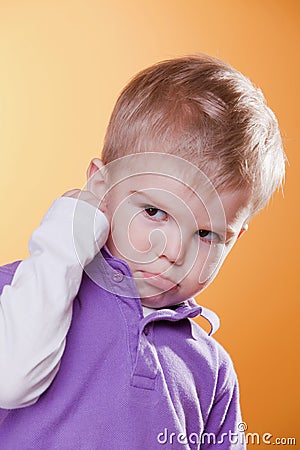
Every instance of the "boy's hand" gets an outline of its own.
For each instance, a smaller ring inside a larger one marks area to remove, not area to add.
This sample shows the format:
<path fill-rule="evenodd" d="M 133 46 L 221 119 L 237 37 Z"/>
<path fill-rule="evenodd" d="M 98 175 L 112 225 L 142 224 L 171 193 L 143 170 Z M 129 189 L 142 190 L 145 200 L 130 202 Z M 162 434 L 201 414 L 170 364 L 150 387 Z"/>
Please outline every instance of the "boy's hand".
<path fill-rule="evenodd" d="M 105 199 L 100 200 L 91 192 L 86 190 L 74 189 L 64 193 L 62 196 L 71 197 L 76 199 L 76 198 L 87 202 L 94 206 L 96 208 L 102 211 L 106 216 L 109 222 L 110 222 L 109 218 Z"/>

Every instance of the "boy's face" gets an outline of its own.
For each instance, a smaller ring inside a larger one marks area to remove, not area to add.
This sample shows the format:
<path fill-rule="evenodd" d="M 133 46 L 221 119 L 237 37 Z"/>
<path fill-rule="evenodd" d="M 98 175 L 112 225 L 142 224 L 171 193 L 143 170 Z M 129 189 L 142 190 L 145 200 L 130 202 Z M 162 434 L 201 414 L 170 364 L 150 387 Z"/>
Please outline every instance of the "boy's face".
<path fill-rule="evenodd" d="M 213 280 L 227 255 L 244 228 L 249 212 L 249 194 L 243 191 L 217 193 L 203 173 L 181 158 L 159 153 L 143 153 L 130 156 L 114 162 L 108 178 L 107 208 L 111 221 L 111 229 L 107 244 L 108 248 L 113 255 L 127 262 L 131 270 L 143 305 L 150 307 L 157 308 L 175 304 L 185 300 L 201 291 Z"/>

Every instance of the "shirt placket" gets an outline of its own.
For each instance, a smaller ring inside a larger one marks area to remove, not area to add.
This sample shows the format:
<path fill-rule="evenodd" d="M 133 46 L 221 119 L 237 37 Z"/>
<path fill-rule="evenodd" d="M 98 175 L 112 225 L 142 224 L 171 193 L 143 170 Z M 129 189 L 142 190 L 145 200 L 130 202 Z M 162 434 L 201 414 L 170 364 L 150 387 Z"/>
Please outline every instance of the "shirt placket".
<path fill-rule="evenodd" d="M 156 350 L 153 344 L 154 332 L 154 324 L 143 318 L 141 303 L 132 278 L 127 266 L 115 260 L 110 262 L 112 267 L 105 265 L 105 269 L 110 281 L 110 290 L 117 298 L 127 332 L 128 340 L 128 350 L 130 354 L 131 366 L 130 385 L 137 388 L 155 390 L 155 382 L 158 371 L 158 358 Z"/>
<path fill-rule="evenodd" d="M 155 383 L 158 371 L 158 358 L 156 350 L 153 344 L 154 334 L 154 322 L 146 323 L 141 320 L 139 329 L 138 342 L 136 357 L 131 378 L 131 385 L 138 388 L 153 390 L 155 389 Z"/>

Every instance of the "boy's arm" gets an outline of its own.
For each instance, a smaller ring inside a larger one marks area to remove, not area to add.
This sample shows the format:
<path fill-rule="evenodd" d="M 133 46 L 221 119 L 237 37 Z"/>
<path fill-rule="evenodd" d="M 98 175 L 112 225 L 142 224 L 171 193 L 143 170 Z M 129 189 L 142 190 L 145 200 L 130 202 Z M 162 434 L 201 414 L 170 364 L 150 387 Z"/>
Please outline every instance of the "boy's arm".
<path fill-rule="evenodd" d="M 52 382 L 59 368 L 72 315 L 72 302 L 76 295 L 80 286 L 84 266 L 90 262 L 106 242 L 109 228 L 109 224 L 105 214 L 87 201 L 77 200 L 69 196 L 55 199 L 40 225 L 33 233 L 29 242 L 30 256 L 20 263 L 14 275 L 11 285 L 4 286 L 0 299 L 0 408 L 11 409 L 33 404 Z"/>
<path fill-rule="evenodd" d="M 222 363 L 219 371 L 219 375 L 216 390 L 216 395 L 208 418 L 205 426 L 205 430 L 201 438 L 201 449 L 210 449 L 217 448 L 221 450 L 242 450 L 246 449 L 244 433 L 245 425 L 241 418 L 239 391 L 238 380 L 229 356 L 225 353 L 225 358 Z"/>

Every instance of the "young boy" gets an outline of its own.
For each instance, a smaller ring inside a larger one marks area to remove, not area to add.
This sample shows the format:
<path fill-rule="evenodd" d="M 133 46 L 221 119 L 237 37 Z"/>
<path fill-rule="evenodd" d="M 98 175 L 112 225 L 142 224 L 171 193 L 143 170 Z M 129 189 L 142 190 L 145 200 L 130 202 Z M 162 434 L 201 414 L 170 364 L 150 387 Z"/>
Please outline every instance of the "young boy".
<path fill-rule="evenodd" d="M 122 92 L 113 111 L 105 139 L 102 160 L 93 159 L 88 169 L 86 189 L 69 191 L 54 202 L 29 241 L 30 258 L 0 267 L 1 310 L 0 315 L 0 450 L 15 449 L 151 449 L 246 448 L 239 426 L 241 420 L 237 379 L 230 358 L 223 348 L 190 319 L 200 314 L 211 322 L 211 334 L 218 326 L 217 316 L 198 305 L 192 298 L 211 283 L 234 244 L 247 228 L 250 218 L 264 206 L 283 180 L 285 158 L 276 119 L 265 103 L 262 93 L 236 70 L 215 58 L 199 55 L 161 62 L 139 73 Z"/>

